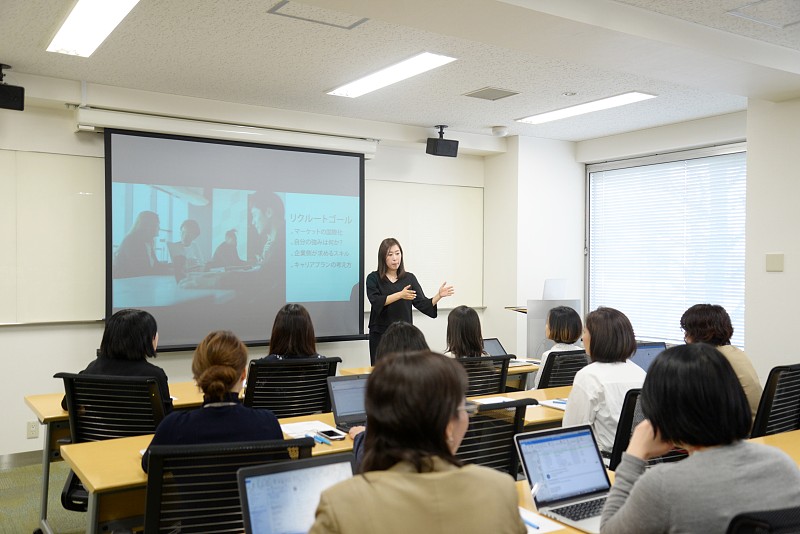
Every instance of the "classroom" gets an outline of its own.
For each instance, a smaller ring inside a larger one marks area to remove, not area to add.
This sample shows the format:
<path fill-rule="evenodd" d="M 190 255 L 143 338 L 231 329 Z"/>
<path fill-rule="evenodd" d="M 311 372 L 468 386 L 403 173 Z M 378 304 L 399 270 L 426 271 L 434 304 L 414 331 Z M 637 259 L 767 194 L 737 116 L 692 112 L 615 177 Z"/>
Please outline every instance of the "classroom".
<path fill-rule="evenodd" d="M 505 309 L 541 295 L 545 279 L 564 278 L 571 297 L 585 297 L 584 245 L 586 202 L 585 164 L 746 141 L 747 181 L 745 288 L 746 348 L 763 383 L 771 367 L 800 361 L 787 346 L 800 317 L 792 298 L 800 288 L 800 271 L 796 269 L 800 248 L 794 230 L 800 226 L 800 169 L 793 159 L 800 144 L 800 50 L 781 47 L 768 62 L 735 49 L 709 56 L 723 69 L 780 72 L 784 84 L 779 91 L 758 86 L 755 76 L 742 86 L 714 87 L 708 79 L 697 81 L 698 91 L 729 92 L 746 98 L 746 109 L 572 142 L 525 134 L 497 137 L 488 134 L 460 133 L 456 124 L 448 135 L 462 140 L 458 158 L 435 158 L 424 153 L 424 138 L 432 136 L 431 128 L 292 109 L 180 95 L 180 89 L 144 90 L 134 86 L 123 87 L 60 76 L 47 76 L 11 58 L 0 57 L 3 62 L 17 63 L 4 81 L 26 87 L 26 110 L 21 113 L 0 109 L 0 226 L 8 230 L 0 233 L 0 314 L 0 346 L 7 368 L 0 381 L 8 413 L 0 433 L 0 456 L 42 449 L 42 441 L 26 439 L 25 424 L 34 418 L 22 400 L 26 394 L 55 392 L 62 386 L 52 377 L 55 372 L 82 369 L 94 354 L 101 336 L 104 293 L 102 251 L 89 287 L 71 283 L 61 275 L 71 269 L 74 255 L 98 253 L 80 232 L 86 222 L 53 219 L 41 205 L 36 206 L 11 172 L 19 153 L 83 158 L 88 186 L 102 199 L 103 136 L 75 130 L 75 111 L 63 104 L 81 104 L 153 115 L 178 115 L 203 120 L 381 140 L 374 158 L 366 161 L 367 206 L 393 187 L 407 195 L 434 194 L 421 200 L 433 210 L 437 196 L 461 189 L 477 190 L 482 198 L 479 236 L 458 236 L 472 245 L 460 258 L 473 264 L 453 281 L 478 279 L 478 283 L 462 287 L 451 305 L 466 304 L 478 308 L 485 334 L 502 339 L 510 352 L 525 352 L 525 317 Z M 445 35 L 477 36 L 480 21 L 493 28 L 483 37 L 485 46 L 523 47 L 519 43 L 503 41 L 501 26 L 509 22 L 508 15 L 481 20 L 458 13 L 463 9 L 510 9 L 509 3 L 471 2 L 468 8 L 454 0 L 438 3 L 442 9 L 425 18 L 425 1 L 408 2 L 404 9 L 392 9 L 389 2 L 371 2 L 363 16 L 432 33 L 439 22 Z M 367 366 L 366 340 L 331 343 L 320 346 L 320 353 L 342 357 L 344 367 Z M 381 212 L 366 210 L 365 271 L 373 270 L 373 251 L 379 239 L 393 232 Z M 190 353 L 165 353 L 156 360 L 174 382 L 190 380 Z M 443 351 L 446 322 L 441 313 L 437 321 L 417 320 L 433 348 Z M 424 229 L 408 224 L 401 236 L 409 258 L 425 256 L 428 249 L 414 243 L 415 232 L 424 236 Z M 429 259 L 414 267 L 428 288 L 439 286 L 439 262 Z M 47 308 L 47 293 L 75 292 L 64 309 Z M 778 253 L 785 256 L 784 272 L 766 272 L 765 255 Z M 35 245 L 34 265 L 22 263 L 23 241 Z M 347 10 L 350 3 L 307 1 L 318 8 Z M 587 51 L 572 51 L 572 60 L 591 64 L 596 59 Z M 9 50 L 3 39 L 14 38 L 6 23 L 0 23 L 0 49 Z M 561 221 L 558 234 L 544 230 L 557 215 Z M 567 18 L 569 7 L 580 10 L 577 0 L 553 14 Z M 89 225 L 103 233 L 103 214 Z M 411 220 L 418 210 L 405 207 Z M 578 13 L 572 23 L 586 23 Z M 449 215 L 460 216 L 457 204 Z"/>

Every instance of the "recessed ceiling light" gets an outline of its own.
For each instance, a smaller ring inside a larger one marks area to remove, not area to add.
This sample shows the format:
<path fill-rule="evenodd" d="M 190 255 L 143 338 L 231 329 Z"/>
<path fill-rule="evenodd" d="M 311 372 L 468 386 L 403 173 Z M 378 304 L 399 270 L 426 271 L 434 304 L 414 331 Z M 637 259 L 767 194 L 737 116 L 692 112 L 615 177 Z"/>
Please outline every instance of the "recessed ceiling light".
<path fill-rule="evenodd" d="M 46 51 L 85 57 L 89 57 L 134 7 L 140 0 L 79 0 L 62 26 L 48 47 Z"/>
<path fill-rule="evenodd" d="M 516 121 L 532 124 L 538 124 L 589 113 L 597 111 L 625 105 L 653 98 L 657 95 L 634 92 L 627 93 L 591 102 L 581 104 L 519 119 Z"/>
<path fill-rule="evenodd" d="M 456 60 L 447 56 L 424 52 L 359 79 L 337 88 L 326 94 L 354 98 L 433 69 Z"/>

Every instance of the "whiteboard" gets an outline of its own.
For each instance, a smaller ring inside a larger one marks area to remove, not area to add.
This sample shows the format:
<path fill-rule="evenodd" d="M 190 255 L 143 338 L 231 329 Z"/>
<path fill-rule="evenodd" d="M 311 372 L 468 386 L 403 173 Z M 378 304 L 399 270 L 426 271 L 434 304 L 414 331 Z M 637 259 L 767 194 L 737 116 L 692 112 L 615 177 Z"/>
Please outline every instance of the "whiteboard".
<path fill-rule="evenodd" d="M 377 269 L 377 249 L 384 238 L 394 237 L 403 245 L 405 270 L 415 273 L 427 297 L 432 297 L 444 281 L 455 286 L 455 295 L 442 301 L 440 307 L 451 308 L 462 304 L 473 307 L 483 307 L 483 188 L 475 187 L 367 180 L 365 184 L 365 275 Z"/>
<path fill-rule="evenodd" d="M 0 246 L 4 252 L 0 265 L 2 280 L 0 287 L 0 323 L 31 323 L 96 320 L 104 318 L 105 278 L 105 224 L 104 159 L 93 157 L 0 150 L 0 213 L 4 214 L 0 226 Z"/>

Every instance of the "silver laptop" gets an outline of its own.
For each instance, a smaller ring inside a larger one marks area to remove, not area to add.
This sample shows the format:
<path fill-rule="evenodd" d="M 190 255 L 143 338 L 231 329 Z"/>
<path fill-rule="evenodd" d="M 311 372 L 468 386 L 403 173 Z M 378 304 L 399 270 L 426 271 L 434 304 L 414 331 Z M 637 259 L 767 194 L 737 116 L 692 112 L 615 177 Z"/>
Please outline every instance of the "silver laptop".
<path fill-rule="evenodd" d="M 497 356 L 506 355 L 507 353 L 498 338 L 484 338 L 483 341 L 484 350 L 488 355 L 493 356 Z"/>
<path fill-rule="evenodd" d="M 345 432 L 354 426 L 360 426 L 366 424 L 365 399 L 366 385 L 369 374 L 360 374 L 329 377 L 327 378 L 333 413 L 336 427 Z"/>
<path fill-rule="evenodd" d="M 515 444 L 526 476 L 531 488 L 535 488 L 534 500 L 539 513 L 586 532 L 599 533 L 602 508 L 611 485 L 596 441 L 589 424 L 520 434 L 515 436 Z"/>
<path fill-rule="evenodd" d="M 630 359 L 640 367 L 647 372 L 650 365 L 657 355 L 666 350 L 666 342 L 638 342 L 636 351 Z"/>
<path fill-rule="evenodd" d="M 239 493 L 242 506 L 243 520 L 246 534 L 284 534 L 307 533 L 315 521 L 315 512 L 322 492 L 337 483 L 353 476 L 353 454 L 320 455 L 305 459 L 278 462 L 240 469 L 237 474 Z"/>

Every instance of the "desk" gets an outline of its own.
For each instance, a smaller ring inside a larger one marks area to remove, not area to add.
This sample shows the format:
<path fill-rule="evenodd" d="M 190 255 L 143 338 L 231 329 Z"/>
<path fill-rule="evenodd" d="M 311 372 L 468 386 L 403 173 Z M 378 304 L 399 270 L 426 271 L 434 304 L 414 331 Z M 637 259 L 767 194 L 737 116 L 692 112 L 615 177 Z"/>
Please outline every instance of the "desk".
<path fill-rule="evenodd" d="M 228 301 L 234 298 L 237 292 L 229 289 L 202 288 L 202 286 L 189 287 L 187 283 L 179 285 L 176 281 L 174 275 L 151 275 L 126 278 L 117 278 L 112 281 L 113 285 L 114 305 L 118 308 L 136 308 L 168 306 L 178 304 L 198 305 L 215 304 Z M 190 273 L 190 277 L 199 279 L 204 276 L 213 278 L 218 277 L 220 273 Z"/>
<path fill-rule="evenodd" d="M 748 440 L 755 443 L 759 443 L 776 447 L 782 450 L 787 454 L 800 466 L 800 430 L 793 431 L 755 438 Z"/>
<path fill-rule="evenodd" d="M 61 460 L 60 446 L 59 441 L 70 437 L 68 413 L 60 407 L 64 393 L 37 394 L 24 397 L 25 402 L 35 415 L 45 431 L 42 461 L 43 470 L 40 515 L 40 526 L 45 533 L 53 533 L 47 521 L 47 508 L 48 502 L 50 462 Z M 175 409 L 188 409 L 202 406 L 202 394 L 194 382 L 169 383 L 170 391 Z"/>
<path fill-rule="evenodd" d="M 87 532 L 95 533 L 105 529 L 141 527 L 143 520 L 147 475 L 142 471 L 140 451 L 149 445 L 153 435 L 143 435 L 134 437 L 67 445 L 61 448 L 63 458 L 80 479 L 89 492 L 89 505 L 87 515 Z M 340 441 L 333 441 L 331 445 L 316 443 L 312 451 L 313 456 L 352 451 L 353 441 L 348 437 Z M 310 421 L 320 421 L 335 427 L 332 413 L 279 419 L 280 424 Z"/>
<path fill-rule="evenodd" d="M 526 379 L 529 374 L 537 372 L 539 368 L 537 364 L 529 363 L 531 364 L 516 366 L 509 366 L 508 373 L 507 386 L 521 390 L 525 389 Z M 360 367 L 356 368 L 347 368 L 339 370 L 339 374 L 344 375 L 368 374 L 372 372 L 373 367 Z"/>
<path fill-rule="evenodd" d="M 535 430 L 561 426 L 564 412 L 560 410 L 543 406 L 527 406 L 525 417 L 525 423 L 526 430 Z M 568 397 L 571 390 L 571 386 L 564 386 L 560 387 L 510 392 L 500 394 L 471 397 L 469 399 L 477 399 L 489 397 L 496 397 L 500 396 L 515 399 L 532 398 L 538 401 L 555 399 Z"/>

